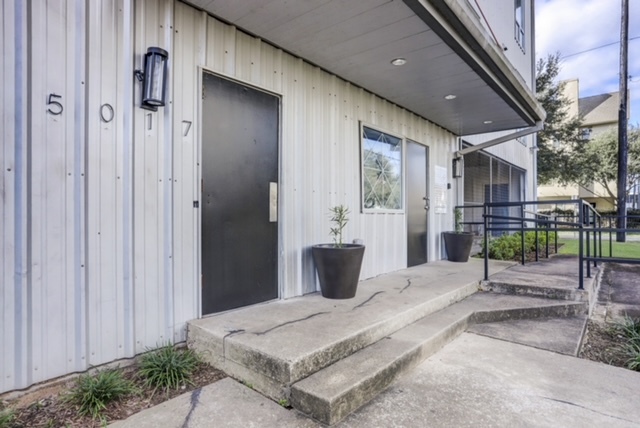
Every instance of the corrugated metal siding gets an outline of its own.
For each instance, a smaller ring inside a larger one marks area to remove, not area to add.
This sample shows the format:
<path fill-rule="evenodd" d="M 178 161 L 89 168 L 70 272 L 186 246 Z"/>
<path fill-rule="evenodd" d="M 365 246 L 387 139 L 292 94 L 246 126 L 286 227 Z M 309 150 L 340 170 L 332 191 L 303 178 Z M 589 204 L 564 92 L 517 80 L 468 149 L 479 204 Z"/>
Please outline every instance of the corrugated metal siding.
<path fill-rule="evenodd" d="M 405 214 L 360 214 L 360 121 L 429 146 L 432 180 L 434 165 L 450 168 L 455 136 L 415 115 L 180 2 L 143 0 L 59 1 L 35 2 L 3 0 L 0 37 L 3 51 L 2 120 L 2 275 L 0 340 L 2 344 L 0 392 L 28 386 L 33 383 L 133 355 L 168 340 L 184 341 L 184 322 L 199 316 L 199 214 L 192 202 L 200 199 L 200 66 L 281 95 L 280 281 L 282 298 L 315 291 L 315 275 L 309 246 L 329 240 L 329 206 L 344 203 L 353 209 L 346 236 L 363 239 L 367 246 L 362 278 L 406 267 Z M 140 84 L 132 77 L 149 45 L 169 50 L 169 104 L 156 113 L 139 109 Z M 430 211 L 430 259 L 440 258 L 440 231 L 451 228 L 452 216 Z M 53 93 L 65 109 L 60 115 L 47 114 L 47 97 Z M 456 182 L 449 194 L 450 207 L 455 203 Z"/>

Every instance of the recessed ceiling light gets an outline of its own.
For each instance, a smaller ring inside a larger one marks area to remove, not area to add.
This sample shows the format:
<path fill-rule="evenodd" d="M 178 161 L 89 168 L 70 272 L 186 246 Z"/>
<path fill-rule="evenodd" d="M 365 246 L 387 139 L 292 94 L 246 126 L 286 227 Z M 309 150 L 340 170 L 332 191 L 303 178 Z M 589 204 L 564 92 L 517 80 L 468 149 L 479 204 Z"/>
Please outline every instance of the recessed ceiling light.
<path fill-rule="evenodd" d="M 448 100 L 452 100 L 456 98 L 458 96 L 451 94 L 444 96 L 444 99 Z"/>
<path fill-rule="evenodd" d="M 396 58 L 391 61 L 391 64 L 395 66 L 401 66 L 407 63 L 406 59 L 402 58 Z"/>
<path fill-rule="evenodd" d="M 490 124 L 494 122 L 491 120 L 486 120 L 482 123 L 486 124 Z"/>

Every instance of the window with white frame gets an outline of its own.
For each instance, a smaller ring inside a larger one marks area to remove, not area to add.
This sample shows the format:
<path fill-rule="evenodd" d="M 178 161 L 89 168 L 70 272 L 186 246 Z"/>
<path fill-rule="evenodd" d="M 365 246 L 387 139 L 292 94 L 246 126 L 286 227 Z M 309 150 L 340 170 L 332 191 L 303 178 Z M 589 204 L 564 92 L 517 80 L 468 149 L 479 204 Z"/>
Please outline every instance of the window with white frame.
<path fill-rule="evenodd" d="M 524 4 L 526 0 L 515 0 L 515 38 L 519 46 L 524 50 L 525 48 L 525 19 Z"/>
<path fill-rule="evenodd" d="M 363 210 L 370 211 L 397 211 L 403 209 L 402 190 L 403 139 L 365 126 L 362 126 L 362 202 Z"/>

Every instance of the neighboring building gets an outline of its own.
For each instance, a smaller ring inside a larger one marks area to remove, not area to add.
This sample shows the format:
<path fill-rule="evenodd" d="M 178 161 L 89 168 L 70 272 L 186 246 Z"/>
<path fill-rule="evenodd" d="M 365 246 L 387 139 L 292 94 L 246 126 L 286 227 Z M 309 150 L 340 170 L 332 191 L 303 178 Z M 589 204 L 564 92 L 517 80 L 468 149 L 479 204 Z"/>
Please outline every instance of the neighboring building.
<path fill-rule="evenodd" d="M 579 83 L 577 79 L 563 81 L 564 86 L 563 91 L 565 97 L 570 100 L 569 115 L 573 117 L 578 115 L 584 119 L 582 129 L 584 138 L 589 139 L 604 132 L 618 127 L 619 93 L 617 92 L 579 98 Z M 557 184 L 538 186 L 538 200 L 543 201 L 554 201 L 574 199 L 582 199 L 590 203 L 599 211 L 607 211 L 615 209 L 614 200 L 608 193 L 603 185 L 595 182 L 587 186 L 570 185 L 562 186 Z M 540 205 L 541 209 L 552 209 L 555 205 Z M 616 183 L 610 183 L 609 187 L 615 192 L 617 188 Z"/>
<path fill-rule="evenodd" d="M 352 211 L 345 236 L 364 240 L 366 248 L 362 279 L 442 258 L 441 232 L 453 229 L 453 206 L 463 203 L 467 178 L 453 178 L 452 165 L 463 136 L 528 129 L 545 118 L 533 92 L 533 0 L 515 0 L 513 9 L 493 1 L 439 0 L 302 1 L 252 0 L 120 0 L 54 1 L 2 0 L 2 130 L 1 315 L 0 392 L 27 387 L 35 383 L 134 355 L 167 341 L 183 342 L 187 320 L 259 302 L 298 296 L 318 290 L 310 245 L 329 241 L 329 207 L 345 203 Z M 529 138 L 467 155 L 464 175 L 475 174 L 474 156 L 485 166 L 479 196 L 507 191 L 513 198 L 534 198 L 536 172 Z M 146 108 L 141 108 L 143 81 L 149 97 Z M 471 145 L 494 137 L 463 137 Z M 155 69 L 144 68 L 146 52 Z M 424 198 L 431 198 L 431 209 L 426 211 Z M 167 51 L 167 75 L 161 64 Z M 160 105 L 166 80 L 165 106 Z"/>

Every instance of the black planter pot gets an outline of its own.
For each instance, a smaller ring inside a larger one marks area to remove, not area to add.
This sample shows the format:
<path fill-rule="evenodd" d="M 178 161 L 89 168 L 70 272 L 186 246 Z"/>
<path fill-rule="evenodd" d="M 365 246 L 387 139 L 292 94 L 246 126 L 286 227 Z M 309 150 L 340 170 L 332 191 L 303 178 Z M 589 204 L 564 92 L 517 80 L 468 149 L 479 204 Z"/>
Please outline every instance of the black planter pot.
<path fill-rule="evenodd" d="M 467 262 L 469 258 L 473 241 L 473 234 L 466 232 L 461 233 L 451 232 L 443 232 L 444 241 L 447 254 L 449 261 L 458 262 Z"/>
<path fill-rule="evenodd" d="M 354 244 L 345 244 L 341 247 L 337 247 L 332 244 L 321 244 L 312 246 L 312 252 L 317 271 L 323 297 L 333 299 L 349 299 L 355 296 L 361 268 L 365 247 L 364 245 Z"/>

